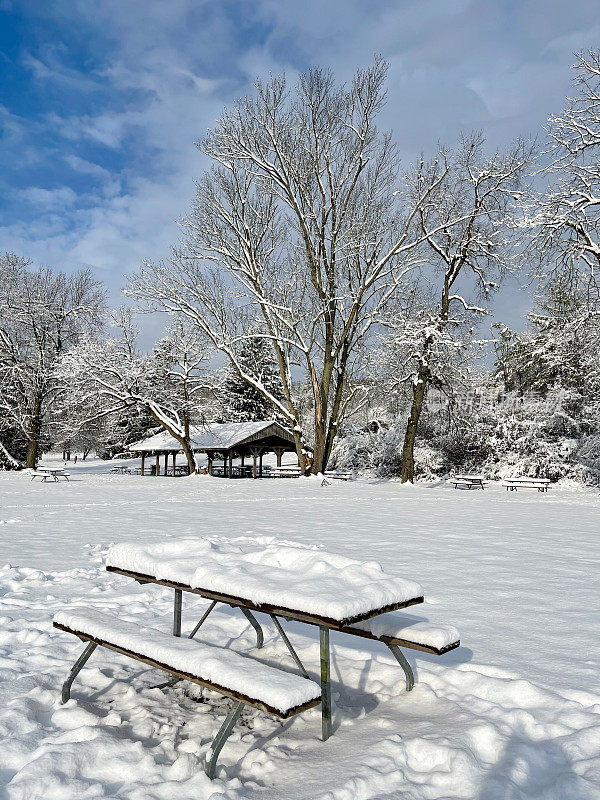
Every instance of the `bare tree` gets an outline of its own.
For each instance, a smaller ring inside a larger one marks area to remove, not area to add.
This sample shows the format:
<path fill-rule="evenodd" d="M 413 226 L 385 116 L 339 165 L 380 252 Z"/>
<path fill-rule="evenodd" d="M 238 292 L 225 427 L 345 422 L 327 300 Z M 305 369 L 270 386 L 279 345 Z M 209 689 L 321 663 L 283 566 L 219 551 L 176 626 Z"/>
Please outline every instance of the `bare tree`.
<path fill-rule="evenodd" d="M 182 320 L 176 320 L 151 354 L 140 353 L 137 341 L 138 333 L 128 309 L 120 309 L 111 316 L 112 324 L 119 329 L 120 337 L 102 340 L 90 338 L 69 352 L 61 363 L 61 375 L 72 386 L 63 409 L 63 419 L 68 427 L 67 438 L 74 440 L 92 424 L 128 409 L 135 408 L 145 411 L 165 430 L 180 443 L 187 460 L 190 474 L 196 472 L 197 467 L 190 436 L 190 425 L 194 417 L 199 420 L 201 402 L 211 387 L 206 378 L 204 369 L 210 357 L 210 349 L 198 331 Z"/>
<path fill-rule="evenodd" d="M 428 270 L 423 272 L 438 300 L 430 310 L 422 309 L 412 320 L 400 322 L 400 341 L 410 345 L 408 361 L 413 367 L 409 374 L 412 385 L 412 401 L 403 444 L 402 482 L 413 481 L 415 439 L 428 388 L 432 383 L 441 389 L 450 385 L 453 374 L 460 374 L 451 366 L 457 352 L 467 352 L 475 318 L 487 314 L 486 301 L 512 260 L 514 242 L 509 221 L 509 211 L 532 152 L 523 142 L 517 142 L 505 153 L 485 157 L 483 136 L 475 133 L 462 141 L 457 151 L 443 159 L 420 163 L 410 178 L 413 202 L 419 202 L 417 217 L 420 231 L 428 250 Z M 479 300 L 466 300 L 460 290 L 472 287 Z M 422 203 L 423 191 L 435 186 Z"/>
<path fill-rule="evenodd" d="M 289 89 L 283 77 L 274 77 L 266 84 L 257 82 L 255 97 L 243 99 L 226 112 L 199 147 L 215 164 L 199 181 L 193 211 L 183 224 L 184 240 L 167 263 L 144 263 L 128 291 L 155 309 L 183 314 L 197 325 L 227 358 L 238 375 L 263 395 L 292 428 L 302 471 L 324 471 L 336 433 L 356 390 L 363 368 L 361 355 L 389 301 L 398 293 L 403 277 L 417 265 L 423 233 L 414 224 L 445 176 L 444 167 L 424 174 L 419 190 L 410 195 L 397 189 L 400 181 L 398 153 L 390 135 L 378 132 L 374 122 L 385 101 L 386 64 L 378 60 L 369 69 L 358 71 L 349 86 L 337 86 L 331 74 L 316 68 L 301 76 L 297 85 Z M 251 332 L 270 341 L 281 380 L 281 400 L 243 367 L 237 344 Z M 311 431 L 303 429 L 294 391 L 295 384 L 307 380 L 311 388 Z M 312 446 L 312 464 L 307 456 Z"/>
<path fill-rule="evenodd" d="M 598 272 L 600 265 L 600 51 L 577 54 L 575 84 L 577 94 L 561 114 L 550 118 L 548 128 L 549 145 L 546 154 L 549 160 L 542 172 L 549 180 L 549 186 L 544 196 L 534 198 L 524 205 L 527 213 L 522 223 L 526 227 L 533 228 L 535 232 L 530 250 L 536 249 L 543 269 L 549 270 L 551 281 L 558 271 L 570 274 L 583 267 L 591 303 L 597 303 L 599 295 Z M 574 277 L 574 285 L 580 288 L 582 277 Z"/>
<path fill-rule="evenodd" d="M 0 283 L 3 288 L 3 305 L 0 327 L 0 413 L 4 421 L 20 431 L 28 444 L 27 467 L 35 467 L 38 460 L 41 440 L 61 388 L 56 379 L 56 371 L 60 356 L 74 346 L 85 333 L 98 329 L 104 305 L 104 291 L 88 269 L 69 275 L 46 268 L 31 270 L 29 261 L 9 253 L 0 257 Z"/>

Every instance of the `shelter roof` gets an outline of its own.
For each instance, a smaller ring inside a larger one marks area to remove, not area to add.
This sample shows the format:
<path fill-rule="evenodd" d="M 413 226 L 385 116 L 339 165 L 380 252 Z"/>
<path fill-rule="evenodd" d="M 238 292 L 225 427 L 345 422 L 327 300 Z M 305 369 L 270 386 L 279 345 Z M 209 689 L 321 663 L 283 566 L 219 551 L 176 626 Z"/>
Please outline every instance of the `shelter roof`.
<path fill-rule="evenodd" d="M 190 437 L 193 450 L 203 451 L 212 450 L 229 450 L 247 443 L 257 442 L 261 439 L 276 437 L 292 444 L 294 443 L 293 435 L 290 431 L 274 420 L 237 423 L 216 423 L 190 428 Z M 166 451 L 181 452 L 181 443 L 165 431 L 130 445 L 128 449 L 135 452 Z"/>

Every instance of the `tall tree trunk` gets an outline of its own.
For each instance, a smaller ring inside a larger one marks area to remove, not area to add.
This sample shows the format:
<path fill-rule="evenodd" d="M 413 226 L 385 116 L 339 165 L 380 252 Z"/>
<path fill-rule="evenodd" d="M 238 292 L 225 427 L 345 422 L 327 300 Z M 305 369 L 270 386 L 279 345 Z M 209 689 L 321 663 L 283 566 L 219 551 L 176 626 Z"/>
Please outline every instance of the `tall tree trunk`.
<path fill-rule="evenodd" d="M 427 367 L 421 364 L 418 371 L 417 380 L 413 386 L 413 396 L 410 414 L 408 421 L 404 439 L 402 455 L 402 468 L 401 479 L 402 483 L 414 481 L 414 447 L 419 420 L 422 412 L 425 397 L 429 378 L 429 371 Z"/>
<path fill-rule="evenodd" d="M 39 444 L 41 428 L 41 416 L 42 402 L 40 397 L 35 398 L 32 413 L 32 417 L 29 431 L 26 467 L 35 469 L 38 461 L 39 451 Z"/>
<path fill-rule="evenodd" d="M 184 434 L 181 435 L 156 414 L 152 407 L 148 405 L 145 407 L 152 417 L 180 443 L 185 454 L 190 475 L 195 474 L 197 470 L 197 465 L 191 444 L 189 432 L 189 421 L 184 418 Z"/>
<path fill-rule="evenodd" d="M 310 370 L 310 375 L 314 401 L 314 448 L 312 460 L 310 467 L 310 473 L 315 474 L 323 472 L 324 457 L 326 444 L 326 427 L 325 422 L 327 406 L 327 400 L 323 386 L 319 381 L 314 367 L 311 363 Z"/>

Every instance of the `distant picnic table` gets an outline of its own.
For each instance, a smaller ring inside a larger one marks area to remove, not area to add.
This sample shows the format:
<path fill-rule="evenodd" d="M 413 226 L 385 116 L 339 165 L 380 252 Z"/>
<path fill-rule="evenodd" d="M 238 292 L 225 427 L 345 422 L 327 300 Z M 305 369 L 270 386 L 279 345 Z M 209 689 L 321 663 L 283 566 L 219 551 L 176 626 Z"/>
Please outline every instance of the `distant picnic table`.
<path fill-rule="evenodd" d="M 57 483 L 60 477 L 63 477 L 67 481 L 69 480 L 70 474 L 65 471 L 64 467 L 58 468 L 38 466 L 36 470 L 32 475 L 32 481 L 36 478 L 40 478 L 42 482 L 46 482 L 50 477 Z"/>
<path fill-rule="evenodd" d="M 524 477 L 505 478 L 501 485 L 506 487 L 507 491 L 516 491 L 520 488 L 527 488 L 536 489 L 541 493 L 547 492 L 550 484 L 550 480 L 546 478 L 532 477 Z"/>
<path fill-rule="evenodd" d="M 484 476 L 480 475 L 465 474 L 461 475 L 457 475 L 449 481 L 453 484 L 455 489 L 480 489 L 484 490 Z"/>
<path fill-rule="evenodd" d="M 248 543 L 246 547 L 197 538 L 150 545 L 125 543 L 112 546 L 107 556 L 106 569 L 144 584 L 154 584 L 174 589 L 173 636 L 178 637 L 175 644 L 165 632 L 115 620 L 96 611 L 64 612 L 55 617 L 55 626 L 89 642 L 63 686 L 63 703 L 69 698 L 71 683 L 98 644 L 170 673 L 174 677 L 160 688 L 169 687 L 183 677 L 236 700 L 212 744 L 206 766 L 207 775 L 214 777 L 217 757 L 245 704 L 285 718 L 321 703 L 323 741 L 332 734 L 329 630 L 382 642 L 388 647 L 405 674 L 407 691 L 414 687 L 414 674 L 400 646 L 440 656 L 460 645 L 459 634 L 452 626 L 436 625 L 399 614 L 399 610 L 424 602 L 423 591 L 419 583 L 387 575 L 373 562 L 363 563 L 315 549 L 276 544 Z M 264 639 L 262 628 L 254 613 L 262 612 L 270 617 L 301 675 L 289 673 L 220 647 L 182 639 L 183 592 L 205 597 L 210 603 L 186 638 L 192 640 L 218 603 L 239 609 L 254 629 L 257 649 L 262 647 Z M 320 647 L 320 687 L 312 681 L 281 623 L 290 620 L 318 627 Z M 256 672 L 256 680 L 248 681 L 251 672 Z"/>

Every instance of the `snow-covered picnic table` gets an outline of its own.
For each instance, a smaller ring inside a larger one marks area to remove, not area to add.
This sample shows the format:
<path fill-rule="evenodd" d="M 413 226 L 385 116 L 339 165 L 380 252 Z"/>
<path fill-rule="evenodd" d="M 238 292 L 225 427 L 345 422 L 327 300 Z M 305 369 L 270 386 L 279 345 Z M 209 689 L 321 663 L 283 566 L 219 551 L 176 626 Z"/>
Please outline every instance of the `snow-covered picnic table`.
<path fill-rule="evenodd" d="M 56 482 L 58 482 L 59 477 L 63 477 L 67 482 L 69 479 L 69 474 L 65 471 L 64 467 L 57 468 L 41 466 L 38 466 L 36 470 L 32 474 L 32 481 L 37 477 L 41 478 L 42 482 L 46 482 L 50 477 Z"/>
<path fill-rule="evenodd" d="M 483 475 L 464 474 L 462 475 L 457 475 L 449 482 L 454 485 L 455 489 L 473 489 L 479 488 L 483 490 L 485 480 Z"/>
<path fill-rule="evenodd" d="M 533 477 L 528 477 L 513 477 L 504 479 L 502 486 L 506 487 L 507 491 L 516 491 L 520 488 L 529 488 L 536 489 L 541 493 L 547 492 L 550 484 L 550 480 L 545 478 Z"/>
<path fill-rule="evenodd" d="M 106 566 L 108 571 L 124 575 L 142 583 L 154 583 L 175 589 L 173 634 L 181 636 L 182 592 L 187 591 L 209 599 L 212 603 L 190 635 L 194 635 L 218 602 L 239 608 L 256 630 L 258 647 L 262 646 L 262 630 L 253 612 L 263 612 L 269 614 L 301 672 L 309 677 L 277 618 L 298 621 L 318 626 L 320 630 L 320 644 L 323 739 L 331 735 L 331 707 L 329 629 L 382 641 L 389 647 L 406 674 L 408 689 L 412 688 L 414 678 L 408 661 L 398 649 L 400 645 L 440 655 L 459 645 L 458 631 L 449 626 L 442 627 L 400 619 L 393 612 L 423 602 L 423 590 L 418 583 L 386 574 L 377 562 L 361 562 L 320 550 L 278 543 L 272 544 L 212 540 L 197 538 L 148 545 L 128 543 L 114 544 L 108 552 Z M 383 620 L 379 628 L 369 621 Z"/>

